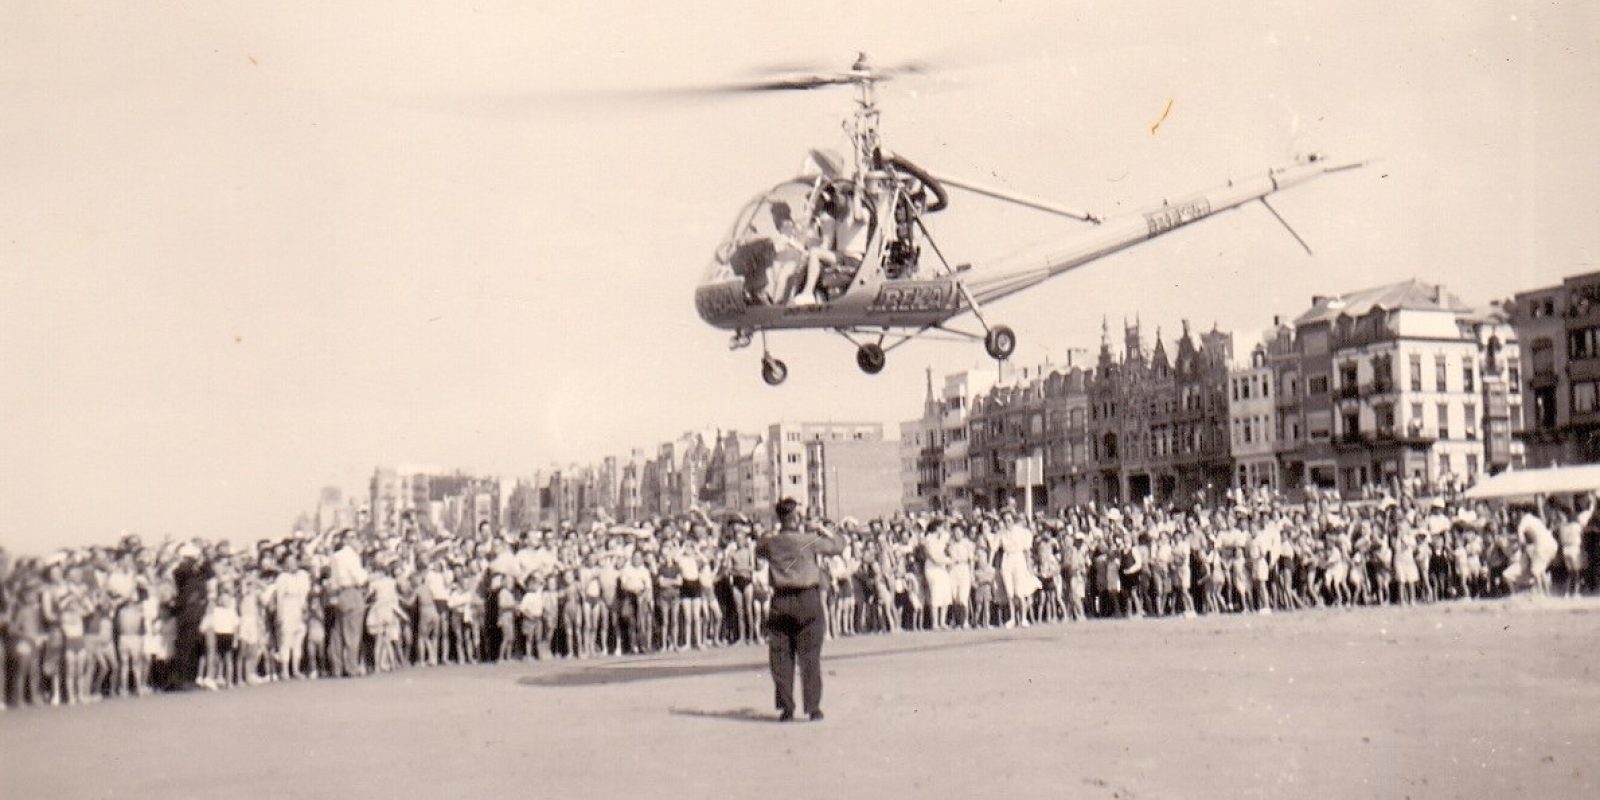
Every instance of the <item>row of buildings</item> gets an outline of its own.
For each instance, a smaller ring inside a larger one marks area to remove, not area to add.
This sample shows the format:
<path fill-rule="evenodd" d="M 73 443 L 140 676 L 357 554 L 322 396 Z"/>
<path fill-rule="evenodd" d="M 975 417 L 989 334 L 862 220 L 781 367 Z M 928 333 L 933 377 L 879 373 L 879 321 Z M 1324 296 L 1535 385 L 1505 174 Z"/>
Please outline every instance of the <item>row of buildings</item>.
<path fill-rule="evenodd" d="M 1139 323 L 1124 323 L 1119 344 L 1104 324 L 1098 353 L 1070 350 L 1063 363 L 1021 369 L 986 365 L 934 379 L 929 372 L 920 416 L 900 424 L 899 441 L 888 441 L 879 422 L 776 422 L 756 431 L 714 430 L 690 432 L 646 450 L 506 480 L 411 466 L 377 469 L 360 498 L 325 489 L 314 514 L 302 515 L 299 527 L 365 526 L 394 531 L 410 523 L 451 530 L 533 528 L 600 520 L 637 520 L 700 509 L 765 517 L 776 498 L 793 495 L 829 517 L 873 517 L 899 510 L 963 510 L 1017 503 L 1047 508 L 1153 500 L 1183 504 L 1238 489 L 1331 490 L 1354 496 L 1374 485 L 1455 486 L 1507 468 L 1600 461 L 1600 273 L 1590 273 L 1483 307 L 1471 307 L 1439 285 L 1413 280 L 1332 296 L 1318 296 L 1292 320 L 1275 319 L 1263 337 L 1237 353 L 1233 335 L 1217 329 L 1196 333 L 1185 322 L 1175 340 L 1144 336 Z"/>
<path fill-rule="evenodd" d="M 688 433 L 660 445 L 653 454 L 635 449 L 626 461 L 607 457 L 599 465 L 570 467 L 537 477 L 531 485 L 538 491 L 541 513 L 529 523 L 545 526 L 594 518 L 633 520 L 679 515 L 693 509 L 766 518 L 777 499 L 790 495 L 831 517 L 883 515 L 899 508 L 897 444 L 885 439 L 883 423 L 835 421 L 774 422 L 761 431 L 715 430 Z"/>
<path fill-rule="evenodd" d="M 1137 324 L 1124 324 L 1121 348 L 1114 348 L 1107 325 L 1094 362 L 1077 355 L 1067 363 L 1002 375 L 988 368 L 947 376 L 938 392 L 930 375 L 921 416 L 901 424 L 902 503 L 910 510 L 992 508 L 1014 501 L 1053 508 L 1144 500 L 1185 503 L 1214 497 L 1231 489 L 1332 490 L 1355 495 L 1374 485 L 1453 486 L 1525 462 L 1527 452 L 1558 433 L 1596 409 L 1594 387 L 1600 387 L 1600 348 L 1591 348 L 1592 364 L 1528 355 L 1523 316 L 1530 307 L 1549 308 L 1550 302 L 1528 298 L 1481 308 L 1470 307 L 1438 285 L 1412 280 L 1336 296 L 1318 297 L 1290 323 L 1277 318 L 1262 340 L 1236 356 L 1233 335 L 1216 329 L 1196 334 L 1186 324 L 1171 347 L 1159 332 L 1148 342 Z M 1590 389 L 1567 392 L 1543 386 L 1570 373 L 1593 383 Z M 1526 384 L 1522 365 L 1539 358 L 1538 385 Z M 1582 344 L 1580 329 L 1564 327 L 1569 344 Z M 1523 410 L 1531 402 L 1542 414 L 1530 424 Z M 1597 302 L 1593 329 L 1600 346 L 1600 306 Z M 1539 336 L 1542 347 L 1561 339 L 1553 332 Z"/>
<path fill-rule="evenodd" d="M 336 487 L 324 488 L 314 512 L 301 515 L 296 528 L 316 530 L 350 527 L 386 533 L 402 533 L 409 525 L 454 532 L 472 531 L 486 525 L 492 531 L 548 528 L 599 521 L 634 521 L 679 515 L 696 508 L 711 514 L 741 513 L 754 518 L 769 518 L 775 500 L 790 495 L 832 518 L 882 516 L 900 509 L 897 443 L 886 440 L 882 422 L 781 422 L 771 423 L 759 432 L 714 430 L 687 432 L 650 450 L 636 449 L 627 458 L 607 457 L 593 464 L 558 466 L 537 472 L 531 478 L 507 479 L 471 475 L 422 466 L 377 467 L 364 495 L 347 496 Z"/>
<path fill-rule="evenodd" d="M 1600 461 L 1600 271 L 1568 277 L 1559 284 L 1516 294 L 1510 306 L 1511 317 L 1518 334 L 1521 363 L 1527 367 L 1520 381 L 1526 420 L 1522 437 L 1530 464 L 1583 463 Z"/>

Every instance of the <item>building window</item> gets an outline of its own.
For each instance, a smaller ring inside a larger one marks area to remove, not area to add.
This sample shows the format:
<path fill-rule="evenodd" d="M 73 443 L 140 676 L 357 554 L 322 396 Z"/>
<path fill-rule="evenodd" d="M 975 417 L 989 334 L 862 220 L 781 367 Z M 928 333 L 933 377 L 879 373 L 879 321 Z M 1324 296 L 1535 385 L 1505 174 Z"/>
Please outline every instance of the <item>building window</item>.
<path fill-rule="evenodd" d="M 1450 454 L 1446 453 L 1440 453 L 1438 459 L 1438 474 L 1442 477 L 1451 473 L 1451 461 Z"/>
<path fill-rule="evenodd" d="M 1317 376 L 1311 376 L 1308 380 L 1308 394 L 1315 395 L 1327 394 L 1328 390 L 1329 377 L 1325 375 L 1319 375 Z"/>
<path fill-rule="evenodd" d="M 1470 453 L 1466 455 L 1466 468 L 1469 479 L 1474 479 L 1477 477 L 1479 468 L 1479 460 L 1476 454 Z"/>
<path fill-rule="evenodd" d="M 1478 432 L 1478 423 L 1475 403 L 1468 403 L 1463 404 L 1464 424 L 1467 439 L 1476 439 Z"/>
<path fill-rule="evenodd" d="M 1378 355 L 1373 358 L 1371 364 L 1373 372 L 1373 388 L 1377 391 L 1388 391 L 1392 386 L 1392 358 L 1387 355 Z"/>
<path fill-rule="evenodd" d="M 1379 433 L 1392 434 L 1395 426 L 1395 416 L 1393 403 L 1382 403 L 1374 406 L 1376 428 Z"/>
<path fill-rule="evenodd" d="M 1410 414 L 1408 420 L 1408 425 L 1411 430 L 1418 433 L 1425 427 L 1423 403 L 1415 402 L 1410 405 Z"/>
<path fill-rule="evenodd" d="M 1449 420 L 1449 406 L 1446 402 L 1437 404 L 1438 424 L 1438 435 L 1440 439 L 1446 440 L 1450 438 Z"/>
<path fill-rule="evenodd" d="M 797 442 L 801 441 L 801 434 L 798 432 L 788 432 L 785 436 L 785 440 L 791 442 Z"/>
<path fill-rule="evenodd" d="M 799 485 L 800 481 L 800 477 L 797 475 L 792 475 L 788 478 L 791 485 Z"/>
<path fill-rule="evenodd" d="M 1553 344 L 1549 338 L 1542 337 L 1534 340 L 1531 344 L 1530 348 L 1532 360 L 1532 368 L 1535 376 L 1554 373 Z"/>
<path fill-rule="evenodd" d="M 1422 391 L 1423 382 L 1422 371 L 1422 360 L 1420 355 L 1416 354 L 1409 355 L 1409 367 L 1410 389 L 1413 391 Z"/>
<path fill-rule="evenodd" d="M 789 453 L 786 458 L 787 463 L 792 464 L 796 464 L 800 463 L 800 458 L 799 454 L 795 453 Z"/>
<path fill-rule="evenodd" d="M 1439 392 L 1443 392 L 1447 391 L 1447 376 L 1448 364 L 1447 357 L 1442 355 L 1435 358 L 1435 391 Z"/>
<path fill-rule="evenodd" d="M 1343 433 L 1346 440 L 1351 441 L 1355 440 L 1359 435 L 1360 426 L 1359 423 L 1359 413 L 1347 413 L 1343 415 Z"/>
<path fill-rule="evenodd" d="M 1332 422 L 1331 411 L 1323 410 L 1308 412 L 1307 419 L 1308 437 L 1312 440 L 1326 440 L 1330 438 Z"/>
<path fill-rule="evenodd" d="M 1475 375 L 1474 366 L 1470 360 L 1465 360 L 1463 364 L 1463 392 L 1471 392 L 1475 391 Z"/>
<path fill-rule="evenodd" d="M 1347 362 L 1340 367 L 1340 386 L 1342 389 L 1353 390 L 1357 387 L 1359 378 L 1358 365 L 1353 362 Z"/>
<path fill-rule="evenodd" d="M 1593 413 L 1597 407 L 1597 388 L 1600 388 L 1600 382 L 1588 381 L 1586 382 L 1576 382 L 1572 384 L 1572 392 L 1573 414 L 1584 414 Z"/>
<path fill-rule="evenodd" d="M 1534 418 L 1535 428 L 1539 430 L 1548 430 L 1556 427 L 1557 421 L 1555 387 L 1546 387 L 1534 391 Z"/>
<path fill-rule="evenodd" d="M 1568 332 L 1569 358 L 1574 360 L 1592 358 L 1600 356 L 1600 328 L 1594 327 L 1589 327 Z"/>
<path fill-rule="evenodd" d="M 1513 390 L 1520 391 L 1521 387 L 1520 369 L 1520 365 L 1518 361 L 1514 359 L 1508 359 L 1506 363 L 1508 379 L 1510 385 Z"/>

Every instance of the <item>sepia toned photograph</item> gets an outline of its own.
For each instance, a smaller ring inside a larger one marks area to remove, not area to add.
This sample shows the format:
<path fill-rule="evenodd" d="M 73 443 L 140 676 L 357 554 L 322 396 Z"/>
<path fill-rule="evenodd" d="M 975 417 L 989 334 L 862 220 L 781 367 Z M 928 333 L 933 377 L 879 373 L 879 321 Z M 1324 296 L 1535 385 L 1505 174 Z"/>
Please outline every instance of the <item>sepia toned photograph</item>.
<path fill-rule="evenodd" d="M 242 3 L 8 4 L 0 22 L 0 798 L 756 797 L 761 798 L 1590 798 L 1600 789 L 1600 346 L 1599 5 L 1557 2 L 946 2 Z"/>

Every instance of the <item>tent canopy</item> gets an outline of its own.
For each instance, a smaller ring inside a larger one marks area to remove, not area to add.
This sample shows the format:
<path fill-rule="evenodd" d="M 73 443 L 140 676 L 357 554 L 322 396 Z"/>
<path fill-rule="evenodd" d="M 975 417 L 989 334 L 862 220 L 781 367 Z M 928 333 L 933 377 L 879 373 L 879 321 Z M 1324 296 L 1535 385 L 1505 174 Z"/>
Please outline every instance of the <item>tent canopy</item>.
<path fill-rule="evenodd" d="M 1541 495 L 1589 493 L 1600 490 L 1600 465 L 1584 465 L 1510 471 L 1504 472 L 1484 480 L 1464 493 L 1467 499 L 1493 499 L 1530 498 Z"/>

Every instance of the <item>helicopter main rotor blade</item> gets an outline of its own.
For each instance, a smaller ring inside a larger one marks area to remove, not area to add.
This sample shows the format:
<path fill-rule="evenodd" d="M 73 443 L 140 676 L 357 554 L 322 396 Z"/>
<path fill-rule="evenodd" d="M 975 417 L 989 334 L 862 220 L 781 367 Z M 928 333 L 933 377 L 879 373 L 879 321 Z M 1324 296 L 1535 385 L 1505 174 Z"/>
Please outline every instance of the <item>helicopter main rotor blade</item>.
<path fill-rule="evenodd" d="M 844 72 L 846 73 L 828 73 L 800 74 L 748 82 L 736 82 L 718 86 L 702 87 L 700 91 L 719 94 L 732 93 L 748 93 L 774 91 L 803 91 L 830 86 L 854 84 L 869 77 L 858 73 Z M 870 76 L 875 79 L 883 79 L 876 76 Z"/>
<path fill-rule="evenodd" d="M 935 62 L 942 60 L 923 58 L 905 60 L 894 64 L 883 66 L 874 66 L 865 58 L 865 54 L 858 54 L 858 58 L 850 70 L 853 73 L 870 72 L 879 77 L 888 77 L 898 75 L 920 75 L 936 70 Z M 828 64 L 816 60 L 780 62 L 763 65 L 747 71 L 748 75 L 758 78 L 812 74 L 828 74 L 834 71 Z"/>
<path fill-rule="evenodd" d="M 794 75 L 779 79 L 704 85 L 573 89 L 554 88 L 511 93 L 423 98 L 420 102 L 424 107 L 456 113 L 485 114 L 522 114 L 534 109 L 571 109 L 587 111 L 629 107 L 652 103 L 675 103 L 687 100 L 724 98 L 759 93 L 814 90 L 823 87 L 856 83 L 860 78 L 847 74 Z"/>
<path fill-rule="evenodd" d="M 830 66 L 818 60 L 805 61 L 778 62 L 762 65 L 746 71 L 747 75 L 754 77 L 764 77 L 782 75 L 790 75 L 800 73 L 815 73 L 826 72 Z"/>
<path fill-rule="evenodd" d="M 654 87 L 642 86 L 578 89 L 554 88 L 497 94 L 421 98 L 416 102 L 423 107 L 456 113 L 483 114 L 510 114 L 525 113 L 534 108 L 575 108 L 581 110 L 602 109 L 612 103 L 634 104 L 665 101 L 672 102 L 696 98 L 712 98 L 773 92 L 793 92 L 888 81 L 899 75 L 923 75 L 932 70 L 929 60 L 909 60 L 886 67 L 875 67 L 861 55 L 850 69 L 838 70 L 794 62 L 750 70 L 753 79 L 710 84 Z"/>

